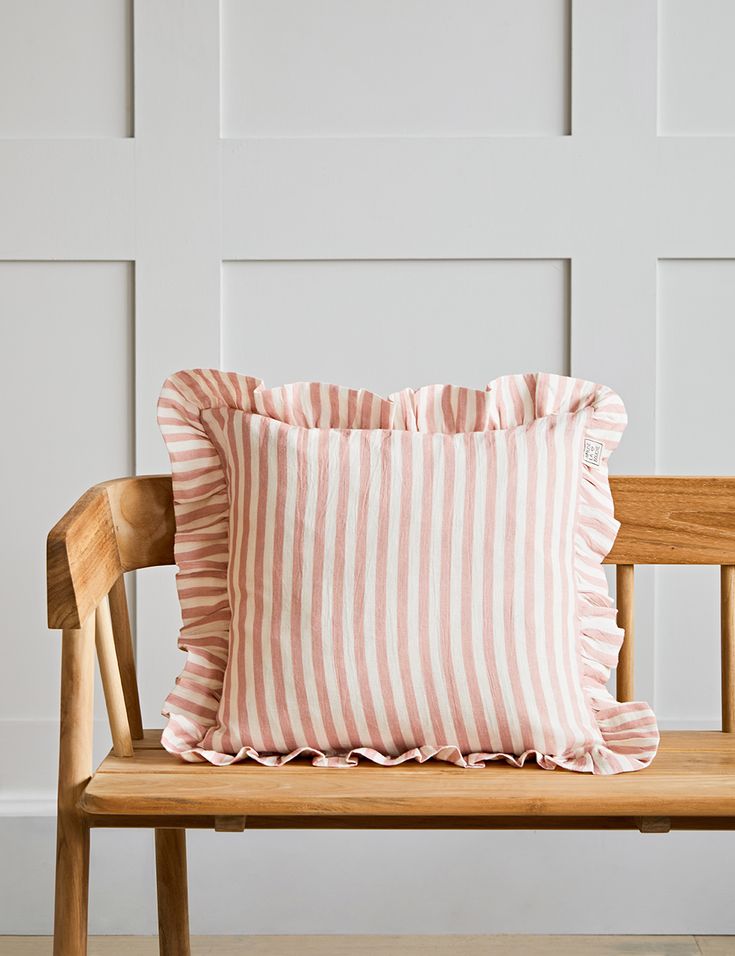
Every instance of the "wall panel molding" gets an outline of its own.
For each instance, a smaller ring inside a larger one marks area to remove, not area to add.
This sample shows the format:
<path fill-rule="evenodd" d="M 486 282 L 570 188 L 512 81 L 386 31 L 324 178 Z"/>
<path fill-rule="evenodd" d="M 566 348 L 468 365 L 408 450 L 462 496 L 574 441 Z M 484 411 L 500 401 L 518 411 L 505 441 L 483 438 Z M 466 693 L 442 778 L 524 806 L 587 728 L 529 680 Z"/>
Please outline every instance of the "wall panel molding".
<path fill-rule="evenodd" d="M 732 56 L 732 6 L 729 0 L 659 0 L 659 30 L 658 34 L 659 80 L 658 128 L 661 135 L 686 136 L 735 136 L 735 99 L 731 93 L 735 84 L 735 63 Z"/>
<path fill-rule="evenodd" d="M 223 135 L 227 137 L 281 137 L 468 136 L 555 136 L 569 133 L 570 0 L 530 0 L 510 5 L 504 0 L 460 0 L 449 7 L 444 0 L 425 0 L 397 5 L 387 0 L 363 0 L 346 5 L 336 2 L 222 0 L 222 47 Z"/>
<path fill-rule="evenodd" d="M 132 0 L 32 0 L 3 0 L 0 12 L 0 137 L 77 139 L 129 137 L 133 135 L 132 99 L 133 95 Z"/>
<path fill-rule="evenodd" d="M 307 379 L 339 382 L 387 394 L 400 388 L 448 380 L 480 388 L 497 375 L 540 368 L 564 374 L 568 372 L 568 307 L 569 261 L 557 259 L 354 259 L 229 261 L 223 264 L 223 364 L 263 378 L 270 384 Z M 524 327 L 523 338 L 507 334 L 513 327 Z M 288 344 L 284 346 L 284 330 L 288 330 Z"/>

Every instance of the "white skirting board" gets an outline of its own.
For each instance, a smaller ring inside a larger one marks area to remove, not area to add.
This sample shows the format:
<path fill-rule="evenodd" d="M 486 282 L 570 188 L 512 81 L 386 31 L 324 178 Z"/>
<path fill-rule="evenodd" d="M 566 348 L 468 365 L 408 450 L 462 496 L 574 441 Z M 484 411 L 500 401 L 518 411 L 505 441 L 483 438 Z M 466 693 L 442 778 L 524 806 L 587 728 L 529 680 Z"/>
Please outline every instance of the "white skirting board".
<path fill-rule="evenodd" d="M 188 834 L 191 930 L 198 934 L 490 934 L 502 933 L 561 934 L 735 934 L 730 875 L 735 849 L 735 833 L 678 833 L 647 835 L 630 832 L 456 832 L 254 831 L 234 834 L 194 831 Z M 92 833 L 90 932 L 101 934 L 147 934 L 156 932 L 153 834 L 146 831 L 99 830 Z M 43 934 L 51 932 L 53 903 L 54 822 L 52 817 L 0 818 L 0 839 L 6 863 L 0 868 L 0 934 Z"/>

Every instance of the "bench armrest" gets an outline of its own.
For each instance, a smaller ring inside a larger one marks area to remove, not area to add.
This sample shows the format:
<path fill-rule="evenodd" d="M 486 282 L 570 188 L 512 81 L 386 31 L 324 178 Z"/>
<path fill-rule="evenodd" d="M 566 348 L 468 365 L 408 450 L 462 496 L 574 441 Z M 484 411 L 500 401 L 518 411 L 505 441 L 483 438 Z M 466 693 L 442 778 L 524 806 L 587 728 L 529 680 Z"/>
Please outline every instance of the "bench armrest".
<path fill-rule="evenodd" d="M 91 671 L 88 656 L 96 646 L 115 755 L 130 756 L 133 752 L 131 737 L 143 737 L 133 649 L 123 573 L 141 565 L 137 561 L 164 563 L 170 551 L 167 547 L 167 520 L 151 535 L 138 535 L 138 525 L 159 513 L 169 514 L 164 502 L 170 498 L 170 482 L 152 479 L 123 479 L 97 485 L 88 490 L 52 529 L 47 539 L 47 585 L 49 626 L 63 631 L 61 704 L 62 724 L 67 713 L 74 714 L 72 736 L 81 740 L 86 754 L 91 726 L 91 712 L 86 702 L 90 692 Z M 140 487 L 144 487 L 148 507 L 140 508 Z"/>
<path fill-rule="evenodd" d="M 56 629 L 79 629 L 119 577 L 122 570 L 108 493 L 105 485 L 97 485 L 88 490 L 50 531 L 47 541 L 47 585 L 48 627 Z"/>
<path fill-rule="evenodd" d="M 47 547 L 48 624 L 50 628 L 78 628 L 109 591 L 121 573 L 141 568 L 173 563 L 174 520 L 171 477 L 166 474 L 117 479 L 99 484 L 88 490 L 49 533 Z"/>

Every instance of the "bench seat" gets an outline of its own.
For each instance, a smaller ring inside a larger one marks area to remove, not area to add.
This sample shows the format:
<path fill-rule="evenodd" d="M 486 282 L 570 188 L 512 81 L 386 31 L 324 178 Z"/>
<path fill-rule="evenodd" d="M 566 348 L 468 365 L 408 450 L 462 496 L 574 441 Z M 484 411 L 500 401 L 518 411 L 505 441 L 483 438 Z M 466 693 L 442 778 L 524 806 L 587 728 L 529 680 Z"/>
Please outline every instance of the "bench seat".
<path fill-rule="evenodd" d="M 161 826 L 165 817 L 195 818 L 186 825 L 212 825 L 212 818 L 247 817 L 247 826 L 353 826 L 394 827 L 455 825 L 463 817 L 469 826 L 566 826 L 564 817 L 587 818 L 591 827 L 607 819 L 610 826 L 641 826 L 640 818 L 671 818 L 671 827 L 709 826 L 735 828 L 735 735 L 718 732 L 680 731 L 663 733 L 659 754 L 649 769 L 620 775 L 596 776 L 561 770 L 545 771 L 530 763 L 520 770 L 499 762 L 477 770 L 465 770 L 440 762 L 383 767 L 365 762 L 352 769 L 314 768 L 308 760 L 296 761 L 279 768 L 268 768 L 249 761 L 221 769 L 204 763 L 186 763 L 162 749 L 159 730 L 148 730 L 136 744 L 133 758 L 106 757 L 84 792 L 79 805 L 93 825 L 116 825 L 105 817 L 132 817 L 131 822 L 141 826 L 139 816 L 156 818 Z"/>

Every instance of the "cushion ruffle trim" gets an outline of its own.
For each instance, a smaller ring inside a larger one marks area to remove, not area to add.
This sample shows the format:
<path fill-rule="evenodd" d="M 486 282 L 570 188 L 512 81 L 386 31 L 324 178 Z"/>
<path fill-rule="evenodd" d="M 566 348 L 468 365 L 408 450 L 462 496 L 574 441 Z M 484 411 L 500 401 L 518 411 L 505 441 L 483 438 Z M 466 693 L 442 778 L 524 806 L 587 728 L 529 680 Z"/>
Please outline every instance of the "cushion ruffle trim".
<path fill-rule="evenodd" d="M 388 756 L 370 747 L 355 748 L 343 754 L 330 755 L 311 747 L 300 747 L 287 754 L 263 754 L 251 747 L 243 746 L 236 754 L 226 754 L 201 746 L 208 729 L 180 714 L 172 714 L 162 736 L 162 741 L 166 750 L 189 762 L 205 761 L 216 766 L 227 766 L 250 758 L 263 766 L 275 767 L 282 766 L 299 757 L 311 757 L 313 766 L 329 768 L 348 768 L 358 765 L 360 756 L 383 766 L 395 766 L 411 760 L 421 763 L 434 759 L 451 763 L 463 768 L 484 768 L 487 762 L 503 760 L 515 767 L 521 767 L 529 760 L 534 760 L 542 769 L 552 770 L 558 767 L 575 771 L 602 772 L 593 770 L 593 757 L 586 751 L 558 756 L 543 754 L 535 750 L 528 750 L 519 755 L 483 752 L 463 754 L 456 745 L 414 747 L 397 756 Z"/>
<path fill-rule="evenodd" d="M 603 741 L 587 748 L 587 768 L 594 773 L 607 774 L 639 770 L 650 764 L 659 748 L 659 732 L 653 711 L 646 702 L 617 702 L 607 687 L 612 668 L 616 667 L 624 633 L 617 625 L 617 611 L 609 595 L 602 562 L 613 546 L 620 525 L 614 516 L 614 504 L 609 484 L 607 464 L 610 454 L 618 444 L 627 419 L 621 399 L 607 387 L 598 387 L 585 432 L 585 440 L 592 443 L 591 458 L 599 448 L 599 463 L 590 463 L 584 456 L 579 491 L 575 541 L 575 569 L 577 585 L 577 614 L 583 687 Z"/>

